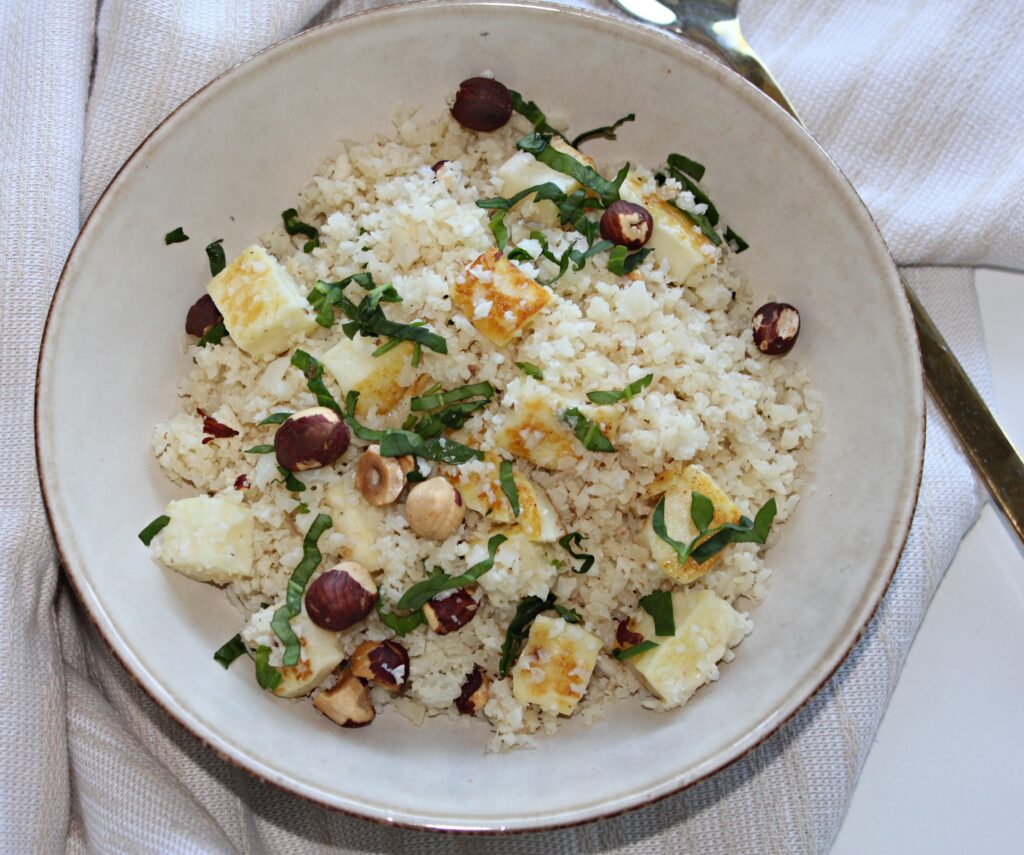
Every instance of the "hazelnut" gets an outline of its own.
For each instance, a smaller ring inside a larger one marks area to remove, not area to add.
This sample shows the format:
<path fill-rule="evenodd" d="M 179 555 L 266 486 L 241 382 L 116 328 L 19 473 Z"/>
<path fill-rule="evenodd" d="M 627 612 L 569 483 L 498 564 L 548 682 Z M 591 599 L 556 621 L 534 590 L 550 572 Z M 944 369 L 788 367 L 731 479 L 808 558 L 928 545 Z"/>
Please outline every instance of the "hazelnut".
<path fill-rule="evenodd" d="M 375 608 L 378 598 L 377 587 L 368 571 L 356 562 L 346 561 L 327 571 L 314 580 L 307 590 L 305 596 L 306 611 L 314 624 L 323 629 L 331 631 L 341 631 L 364 619 Z"/>
<path fill-rule="evenodd" d="M 433 164 L 432 169 L 435 175 L 439 174 L 444 167 L 449 161 L 447 160 L 440 160 Z"/>
<path fill-rule="evenodd" d="M 444 635 L 460 629 L 471 621 L 479 608 L 479 604 L 472 594 L 476 587 L 458 589 L 439 595 L 423 605 L 423 612 L 431 629 L 438 634 Z"/>
<path fill-rule="evenodd" d="M 348 670 L 344 670 L 337 683 L 329 689 L 319 692 L 312 700 L 314 707 L 336 723 L 344 727 L 356 728 L 365 726 L 371 723 L 376 715 L 367 686 Z"/>
<path fill-rule="evenodd" d="M 472 672 L 468 676 L 463 684 L 460 696 L 455 701 L 455 706 L 461 714 L 472 715 L 482 710 L 489 698 L 489 687 L 491 680 L 479 666 L 475 665 Z"/>
<path fill-rule="evenodd" d="M 800 332 L 800 316 L 798 310 L 791 305 L 784 303 L 769 302 L 760 307 L 754 315 L 752 324 L 754 341 L 758 349 L 763 353 L 771 355 L 780 355 L 788 353 L 792 348 Z"/>
<path fill-rule="evenodd" d="M 206 294 L 197 300 L 190 308 L 187 314 L 185 326 L 186 334 L 201 337 L 224 319 L 210 295 Z"/>
<path fill-rule="evenodd" d="M 350 438 L 348 429 L 341 417 L 333 410 L 325 407 L 313 407 L 295 413 L 282 423 L 275 435 L 274 442 L 277 461 L 281 466 L 293 472 L 297 472 L 317 468 L 331 464 L 347 450 Z"/>
<path fill-rule="evenodd" d="M 353 674 L 360 678 L 371 681 L 392 692 L 399 692 L 408 682 L 410 669 L 408 652 L 401 644 L 393 640 L 385 641 L 365 641 L 358 646 L 353 655 L 349 666 Z"/>
<path fill-rule="evenodd" d="M 494 131 L 506 124 L 510 118 L 513 110 L 512 100 L 508 89 L 497 80 L 481 77 L 476 77 L 465 80 L 461 83 L 451 110 L 452 115 L 462 126 L 475 131 Z"/>
<path fill-rule="evenodd" d="M 384 506 L 397 500 L 406 484 L 406 475 L 416 466 L 411 456 L 392 458 L 381 457 L 379 445 L 374 444 L 368 447 L 358 460 L 356 471 L 356 486 L 369 503 L 375 506 Z"/>
<path fill-rule="evenodd" d="M 618 623 L 616 630 L 616 638 L 617 646 L 621 649 L 632 647 L 644 641 L 644 636 L 632 629 L 632 620 L 627 617 Z"/>
<path fill-rule="evenodd" d="M 643 206 L 623 200 L 619 200 L 610 205 L 602 215 L 599 226 L 601 237 L 615 244 L 623 246 L 630 250 L 637 250 L 647 243 L 653 231 L 653 217 Z"/>
<path fill-rule="evenodd" d="M 456 531 L 463 521 L 465 514 L 465 508 L 460 493 L 446 478 L 438 476 L 414 485 L 409 491 L 405 505 L 405 514 L 410 527 L 419 536 L 436 540 L 444 540 Z"/>

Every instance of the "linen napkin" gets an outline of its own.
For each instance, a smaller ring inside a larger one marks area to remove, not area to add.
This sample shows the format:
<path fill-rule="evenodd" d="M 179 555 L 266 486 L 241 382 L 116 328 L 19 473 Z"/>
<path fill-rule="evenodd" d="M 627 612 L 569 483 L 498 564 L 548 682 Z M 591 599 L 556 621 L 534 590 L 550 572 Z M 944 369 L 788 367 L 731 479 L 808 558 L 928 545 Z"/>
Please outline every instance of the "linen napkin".
<path fill-rule="evenodd" d="M 172 109 L 212 76 L 267 44 L 321 21 L 384 3 L 311 0 L 81 0 L 40 0 L 32 5 L 0 0 L 0 195 L 7 213 L 0 227 L 0 427 L 6 483 L 0 494 L 1 696 L 0 842 L 10 852 L 564 852 L 823 852 L 842 821 L 853 786 L 929 599 L 981 503 L 972 475 L 940 419 L 930 412 L 925 470 L 918 513 L 893 585 L 859 645 L 830 683 L 771 740 L 706 782 L 643 810 L 571 830 L 506 838 L 461 838 L 390 829 L 320 809 L 259 782 L 215 757 L 143 695 L 102 643 L 61 580 L 33 468 L 32 411 L 35 364 L 47 303 L 81 219 L 131 150 Z M 856 184 L 902 265 L 1024 265 L 1024 74 L 1024 23 L 1011 2 L 915 0 L 893 5 L 864 0 L 743 0 L 744 28 L 816 136 Z M 980 324 L 969 271 L 932 268 L 906 271 L 975 381 L 988 388 Z M 614 11 L 604 0 L 579 0 L 574 4 Z"/>

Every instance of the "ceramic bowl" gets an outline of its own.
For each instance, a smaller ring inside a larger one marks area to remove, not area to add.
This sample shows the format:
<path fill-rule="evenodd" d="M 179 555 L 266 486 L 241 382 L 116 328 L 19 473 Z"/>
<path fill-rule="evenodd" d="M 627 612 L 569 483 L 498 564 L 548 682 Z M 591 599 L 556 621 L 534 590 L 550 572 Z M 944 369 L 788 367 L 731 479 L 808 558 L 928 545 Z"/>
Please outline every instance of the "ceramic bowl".
<path fill-rule="evenodd" d="M 733 74 L 665 35 L 602 16 L 533 2 L 493 4 L 446 2 L 393 7 L 330 24 L 277 45 L 218 78 L 175 111 L 133 155 L 98 203 L 69 257 L 49 317 L 39 371 L 37 446 L 48 511 L 69 576 L 108 645 L 145 690 L 174 718 L 225 758 L 293 793 L 374 820 L 436 829 L 522 830 L 578 823 L 649 803 L 723 768 L 775 731 L 837 668 L 870 618 L 894 571 L 911 520 L 921 468 L 924 402 L 916 339 L 892 261 L 864 206 L 833 163 L 804 131 L 769 100 Z M 153 425 L 177 410 L 176 389 L 189 364 L 179 342 L 183 317 L 208 278 L 203 239 L 223 236 L 228 247 L 242 247 L 269 227 L 338 142 L 388 130 L 392 111 L 401 101 L 441 112 L 458 82 L 485 69 L 582 129 L 634 111 L 638 120 L 589 150 L 601 162 L 629 157 L 655 165 L 670 151 L 681 151 L 706 164 L 708 191 L 753 247 L 738 259 L 758 299 L 778 296 L 800 307 L 804 328 L 793 356 L 806 365 L 824 401 L 824 422 L 803 501 L 767 558 L 773 571 L 767 599 L 754 608 L 755 628 L 721 678 L 672 715 L 645 712 L 636 700 L 614 705 L 607 720 L 587 728 L 574 721 L 533 750 L 486 754 L 487 728 L 467 721 L 431 720 L 418 728 L 390 711 L 363 731 L 340 730 L 304 703 L 281 702 L 261 692 L 246 661 L 224 672 L 210 655 L 240 624 L 227 599 L 152 562 L 135 535 L 174 495 L 147 446 Z M 163 234 L 184 223 L 194 242 L 167 249 Z"/>

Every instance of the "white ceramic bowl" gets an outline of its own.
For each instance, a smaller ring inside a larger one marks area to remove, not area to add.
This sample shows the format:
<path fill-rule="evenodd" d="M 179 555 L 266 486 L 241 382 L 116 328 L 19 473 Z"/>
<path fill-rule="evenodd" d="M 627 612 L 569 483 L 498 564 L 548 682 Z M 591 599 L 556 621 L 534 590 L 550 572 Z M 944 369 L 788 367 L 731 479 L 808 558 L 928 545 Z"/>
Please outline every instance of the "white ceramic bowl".
<path fill-rule="evenodd" d="M 922 461 L 924 404 L 917 349 L 909 312 L 889 256 L 863 205 L 833 163 L 796 124 L 750 85 L 666 36 L 596 15 L 538 4 L 429 3 L 389 8 L 316 29 L 260 54 L 207 86 L 167 119 L 125 165 L 90 217 L 67 263 L 48 321 L 39 373 L 37 443 L 47 506 L 64 562 L 82 601 L 117 657 L 165 710 L 219 753 L 262 778 L 317 802 L 377 820 L 434 828 L 492 830 L 552 827 L 609 815 L 672 793 L 725 766 L 772 733 L 834 672 L 871 616 L 892 574 L 911 520 Z M 639 117 L 613 142 L 591 146 L 598 160 L 629 156 L 653 165 L 675 149 L 706 163 L 709 192 L 753 247 L 739 258 L 758 297 L 778 296 L 800 307 L 805 327 L 793 357 L 806 364 L 825 401 L 825 426 L 814 452 L 815 475 L 798 510 L 767 558 L 774 571 L 768 598 L 755 608 L 755 629 L 721 679 L 676 714 L 651 715 L 632 702 L 615 706 L 608 721 L 586 729 L 574 721 L 538 749 L 486 756 L 487 728 L 472 722 L 430 721 L 419 729 L 391 713 L 363 731 L 340 730 L 305 704 L 275 701 L 260 690 L 246 661 L 224 672 L 210 654 L 238 628 L 239 617 L 222 595 L 153 564 L 135 534 L 173 495 L 147 447 L 152 426 L 176 410 L 176 388 L 188 365 L 179 345 L 183 317 L 208 278 L 202 245 L 216 236 L 239 248 L 270 226 L 341 137 L 359 139 L 388 128 L 391 111 L 401 100 L 440 112 L 459 81 L 484 69 L 569 120 L 574 128 L 590 127 L 631 111 Z M 186 224 L 193 243 L 168 250 L 161 237 L 177 224 Z"/>

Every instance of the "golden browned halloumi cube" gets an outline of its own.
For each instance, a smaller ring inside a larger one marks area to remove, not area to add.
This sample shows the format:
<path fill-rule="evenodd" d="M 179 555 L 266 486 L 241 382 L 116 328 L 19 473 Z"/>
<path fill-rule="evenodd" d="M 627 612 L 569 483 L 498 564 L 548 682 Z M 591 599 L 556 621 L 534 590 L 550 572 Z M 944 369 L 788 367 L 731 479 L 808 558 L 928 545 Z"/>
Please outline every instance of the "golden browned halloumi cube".
<path fill-rule="evenodd" d="M 666 530 L 670 537 L 683 543 L 688 543 L 699 534 L 691 519 L 692 492 L 697 492 L 709 498 L 715 507 L 711 528 L 727 523 L 739 523 L 741 515 L 740 510 L 699 465 L 688 465 L 680 471 L 670 470 L 656 480 L 654 489 L 648 489 L 649 494 L 664 493 Z M 680 564 L 676 551 L 653 531 L 653 512 L 645 527 L 644 532 L 655 561 L 670 578 L 682 584 L 687 584 L 697 579 L 719 560 L 720 554 L 712 557 L 703 563 L 697 563 L 691 556 L 685 564 Z"/>
<path fill-rule="evenodd" d="M 525 475 L 513 467 L 513 478 L 520 507 L 519 517 L 514 516 L 511 503 L 502 491 L 500 480 L 500 457 L 488 453 L 482 461 L 452 468 L 448 477 L 457 488 L 467 508 L 487 516 L 491 521 L 507 524 L 516 524 L 528 539 L 543 542 L 554 541 L 566 533 L 560 517 L 546 492 Z"/>
<path fill-rule="evenodd" d="M 505 346 L 522 333 L 535 316 L 552 298 L 551 292 L 523 273 L 496 248 L 491 248 L 477 258 L 455 282 L 451 296 L 453 303 L 485 337 L 498 346 Z"/>
<path fill-rule="evenodd" d="M 372 338 L 357 335 L 351 340 L 344 336 L 321 357 L 322 364 L 337 380 L 343 389 L 359 391 L 360 395 L 356 408 L 356 416 L 365 416 L 373 406 L 379 414 L 386 414 L 405 397 L 411 393 L 411 387 L 402 386 L 399 379 L 404 367 L 410 362 L 414 348 L 413 342 L 404 341 L 389 351 L 377 357 L 372 355 L 382 342 Z"/>
<path fill-rule="evenodd" d="M 512 670 L 513 694 L 517 701 L 536 705 L 546 710 L 567 716 L 572 714 L 585 693 L 601 648 L 601 642 L 598 637 L 576 625 L 568 623 L 562 619 L 541 615 L 534 620 L 525 646 Z"/>
<path fill-rule="evenodd" d="M 543 468 L 554 470 L 579 460 L 578 445 L 572 432 L 560 418 L 560 411 L 566 406 L 544 386 L 536 381 L 528 380 L 510 412 L 506 412 L 505 419 L 496 436 L 497 443 L 510 453 Z"/>
<path fill-rule="evenodd" d="M 261 246 L 253 245 L 247 248 L 209 283 L 208 292 L 224 319 L 224 324 L 238 348 L 254 356 L 275 355 L 288 349 L 296 339 L 317 327 L 305 297 L 283 266 Z"/>

